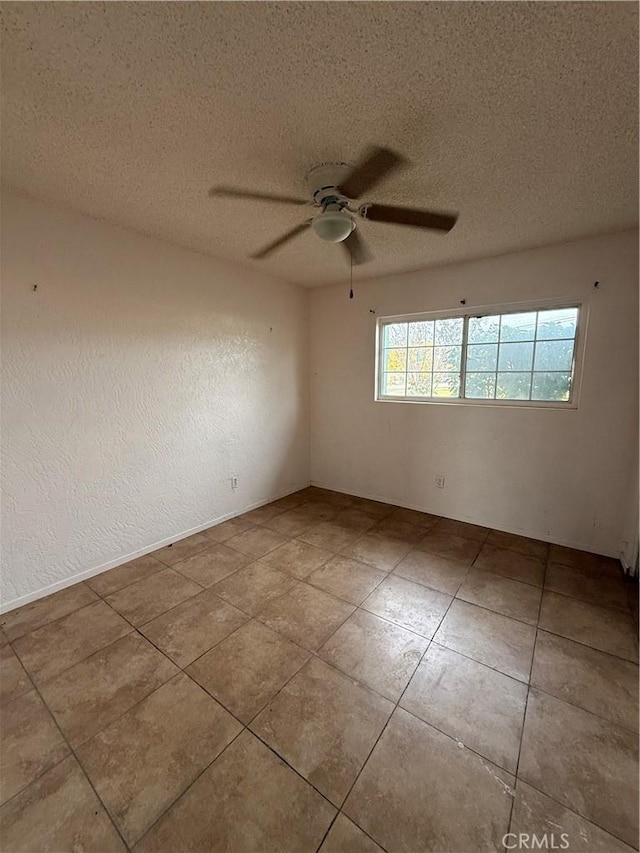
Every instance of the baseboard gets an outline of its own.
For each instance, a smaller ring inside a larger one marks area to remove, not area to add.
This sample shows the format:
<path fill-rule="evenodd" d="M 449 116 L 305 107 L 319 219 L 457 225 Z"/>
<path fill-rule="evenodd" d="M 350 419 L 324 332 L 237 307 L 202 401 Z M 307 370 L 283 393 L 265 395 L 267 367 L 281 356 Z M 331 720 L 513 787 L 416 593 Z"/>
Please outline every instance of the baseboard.
<path fill-rule="evenodd" d="M 387 503 L 400 507 L 427 513 L 450 519 L 487 527 L 486 522 L 470 517 L 463 517 L 451 515 L 443 515 L 441 511 L 432 507 L 420 506 L 391 500 L 387 497 L 370 493 L 363 493 L 339 489 L 320 481 L 312 480 L 310 485 L 337 492 L 341 494 Z M 593 551 L 592 547 L 577 541 L 559 538 L 551 538 L 547 535 L 542 535 L 534 531 L 520 529 L 508 526 L 501 525 L 491 528 L 501 531 L 555 544 L 621 560 L 621 552 L 599 552 Z"/>
<path fill-rule="evenodd" d="M 234 511 L 205 522 L 187 530 L 179 533 L 93 568 L 89 569 L 7 602 L 0 604 L 0 614 L 5 613 L 88 579 L 140 557 L 153 552 L 169 544 L 177 542 L 201 531 L 301 490 L 310 485 L 309 481 L 285 492 L 248 505 L 240 510 Z"/>

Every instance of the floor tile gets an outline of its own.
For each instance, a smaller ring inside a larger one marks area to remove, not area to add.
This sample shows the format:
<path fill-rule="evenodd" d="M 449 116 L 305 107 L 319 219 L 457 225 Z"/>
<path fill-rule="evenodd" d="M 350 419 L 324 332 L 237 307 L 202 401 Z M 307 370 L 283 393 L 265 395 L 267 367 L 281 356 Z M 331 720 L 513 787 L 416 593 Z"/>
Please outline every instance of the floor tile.
<path fill-rule="evenodd" d="M 334 523 L 351 530 L 363 533 L 367 531 L 375 525 L 378 519 L 376 515 L 370 514 L 356 507 L 347 507 L 340 512 L 334 519 Z"/>
<path fill-rule="evenodd" d="M 132 631 L 132 626 L 101 600 L 72 613 L 55 622 L 42 627 L 14 642 L 14 648 L 23 665 L 33 680 L 39 684 L 65 670 Z"/>
<path fill-rule="evenodd" d="M 558 698 L 589 711 L 619 725 L 638 731 L 638 665 L 604 653 L 581 644 L 543 631 L 538 631 L 531 678 L 532 685 Z"/>
<path fill-rule="evenodd" d="M 636 734 L 532 688 L 528 701 L 519 767 L 519 776 L 539 790 L 631 845 L 638 841 L 638 743 Z"/>
<path fill-rule="evenodd" d="M 96 790 L 129 844 L 134 843 L 164 811 L 241 730 L 241 725 L 213 699 L 187 676 L 180 673 L 130 710 L 122 717 L 77 750 L 77 755 Z"/>
<path fill-rule="evenodd" d="M 65 757 L 70 751 L 49 713 L 35 690 L 31 690 L 17 698 L 2 709 L 2 748 L 0 752 L 0 801 L 4 803 Z"/>
<path fill-rule="evenodd" d="M 244 731 L 168 811 L 135 848 L 136 853 L 164 853 L 177 850 L 242 852 L 273 851 L 280 853 L 315 853 L 335 813 L 335 808 L 248 731 Z"/>
<path fill-rule="evenodd" d="M 450 560 L 419 550 L 411 550 L 407 556 L 403 558 L 393 571 L 394 574 L 452 596 L 456 594 L 459 587 L 469 570 L 468 565 Z"/>
<path fill-rule="evenodd" d="M 140 635 L 132 633 L 93 655 L 50 681 L 44 683 L 40 689 L 48 706 L 71 745 L 75 747 L 92 737 L 127 711 L 140 700 L 178 673 L 178 668 Z"/>
<path fill-rule="evenodd" d="M 285 511 L 285 510 L 280 507 L 275 506 L 271 504 L 267 504 L 262 506 L 241 515 L 238 520 L 254 525 L 259 525 L 273 518 L 277 515 Z"/>
<path fill-rule="evenodd" d="M 521 535 L 495 530 L 491 530 L 486 540 L 487 544 L 515 551 L 545 561 L 547 557 L 549 548 L 548 543 Z"/>
<path fill-rule="evenodd" d="M 162 548 L 157 551 L 153 552 L 153 556 L 165 564 L 171 566 L 188 558 L 205 549 L 211 545 L 210 539 L 202 534 L 194 534 Z"/>
<path fill-rule="evenodd" d="M 484 542 L 490 533 L 490 529 L 485 527 L 470 523 L 447 518 L 441 518 L 434 527 L 435 531 L 465 538 L 480 542 Z"/>
<path fill-rule="evenodd" d="M 271 502 L 268 506 L 284 511 L 302 506 L 305 502 L 305 498 L 297 492 Z"/>
<path fill-rule="evenodd" d="M 550 543 L 548 557 L 549 561 L 578 568 L 597 570 L 608 562 L 607 558 L 589 552 Z"/>
<path fill-rule="evenodd" d="M 26 605 L 11 611 L 0 616 L 0 625 L 9 640 L 13 640 L 61 618 L 80 608 L 97 601 L 99 597 L 84 583 L 79 583 Z"/>
<path fill-rule="evenodd" d="M 295 586 L 296 580 L 289 575 L 256 561 L 216 584 L 212 588 L 215 593 L 223 599 L 249 614 L 254 614 L 270 600 L 277 598 Z"/>
<path fill-rule="evenodd" d="M 580 568 L 551 563 L 547 567 L 545 579 L 545 589 L 560 593 L 602 607 L 627 610 L 628 606 L 627 593 L 624 581 L 621 576 L 603 574 Z"/>
<path fill-rule="evenodd" d="M 392 517 L 400 521 L 416 525 L 426 529 L 432 528 L 440 520 L 440 516 L 435 515 L 415 510 L 403 508 L 395 508 L 392 513 Z"/>
<path fill-rule="evenodd" d="M 502 837 L 507 832 L 512 802 L 510 791 L 514 784 L 513 777 L 466 749 L 462 749 L 450 738 L 399 708 L 394 713 L 345 804 L 344 812 L 387 850 L 401 851 L 502 851 Z"/>
<path fill-rule="evenodd" d="M 423 658 L 400 702 L 401 707 L 447 734 L 497 765 L 512 773 L 516 770 L 527 695 L 526 685 L 464 656 L 432 643 Z"/>
<path fill-rule="evenodd" d="M 329 551 L 301 541 L 295 540 L 286 543 L 263 557 L 258 561 L 260 565 L 265 565 L 278 570 L 301 580 L 305 579 L 314 571 L 326 563 L 333 554 Z"/>
<path fill-rule="evenodd" d="M 254 524 L 245 518 L 240 517 L 238 518 L 232 518 L 226 521 L 201 531 L 201 535 L 203 535 L 215 542 L 219 543 L 223 543 L 233 536 L 252 528 Z"/>
<path fill-rule="evenodd" d="M 313 487 L 314 493 L 308 492 L 306 502 L 311 503 L 323 503 L 339 507 L 345 507 L 353 505 L 354 501 L 357 500 L 354 496 L 333 490 L 317 487 Z"/>
<path fill-rule="evenodd" d="M 368 533 L 342 549 L 342 553 L 348 557 L 387 572 L 391 571 L 410 550 L 409 544 L 374 533 Z"/>
<path fill-rule="evenodd" d="M 630 616 L 622 612 L 603 608 L 545 590 L 543 594 L 539 624 L 540 628 L 636 663 L 638 662 L 638 645 L 635 627 Z"/>
<path fill-rule="evenodd" d="M 421 526 L 404 521 L 392 515 L 379 520 L 369 532 L 410 545 L 416 545 L 425 536 L 425 528 Z"/>
<path fill-rule="evenodd" d="M 300 583 L 278 599 L 271 602 L 259 611 L 258 618 L 273 629 L 307 649 L 316 650 L 343 623 L 354 610 L 353 606 L 304 583 Z"/>
<path fill-rule="evenodd" d="M 252 559 L 222 544 L 217 544 L 196 555 L 173 565 L 173 570 L 203 587 L 209 587 L 248 564 Z"/>
<path fill-rule="evenodd" d="M 348 558 L 336 556 L 309 576 L 308 583 L 344 600 L 357 605 L 361 604 L 364 600 L 386 576 L 385 572 Z"/>
<path fill-rule="evenodd" d="M 13 651 L 10 646 L 7 644 L 0 648 L 0 705 L 4 705 L 31 689 L 32 684 L 25 670 Z"/>
<path fill-rule="evenodd" d="M 211 590 L 205 590 L 143 626 L 140 630 L 148 639 L 180 667 L 184 668 L 246 622 L 249 617 L 244 613 L 220 598 Z"/>
<path fill-rule="evenodd" d="M 384 517 L 391 514 L 396 508 L 392 505 L 369 499 L 352 496 L 351 501 L 351 505 L 368 513 L 380 517 Z"/>
<path fill-rule="evenodd" d="M 545 567 L 542 561 L 534 557 L 526 555 L 510 549 L 497 547 L 489 544 L 484 544 L 474 564 L 474 568 L 511 578 L 539 587 L 543 586 Z"/>
<path fill-rule="evenodd" d="M 535 628 L 477 606 L 455 599 L 434 637 L 436 642 L 524 682 L 529 680 L 535 640 Z"/>
<path fill-rule="evenodd" d="M 513 844 L 520 834 L 535 835 L 540 839 L 547 838 L 547 849 L 562 849 L 562 845 L 572 853 L 634 853 L 632 848 L 589 821 L 533 788 L 519 778 L 517 784 L 510 830 L 517 838 L 508 838 L 508 843 Z"/>
<path fill-rule="evenodd" d="M 86 581 L 87 585 L 93 589 L 98 595 L 104 597 L 137 581 L 150 576 L 163 569 L 165 565 L 150 554 L 135 559 L 115 568 L 104 572 Z"/>
<path fill-rule="evenodd" d="M 321 522 L 334 520 L 337 516 L 348 504 L 342 504 L 341 502 L 311 501 L 298 508 L 301 513 L 316 524 Z"/>
<path fill-rule="evenodd" d="M 255 527 L 251 529 L 235 535 L 226 541 L 226 545 L 251 558 L 256 559 L 263 556 L 286 542 L 287 538 L 263 527 Z"/>
<path fill-rule="evenodd" d="M 263 526 L 267 529 L 271 530 L 285 537 L 295 537 L 309 530 L 321 522 L 319 519 L 310 517 L 308 513 L 302 510 L 296 509 L 292 509 L 279 514 L 272 519 L 263 522 Z"/>
<path fill-rule="evenodd" d="M 337 817 L 325 839 L 318 853 L 383 853 L 381 848 L 349 819 L 341 813 Z"/>
<path fill-rule="evenodd" d="M 380 584 L 362 605 L 364 609 L 429 639 L 433 636 L 452 600 L 450 596 L 409 581 L 401 577 L 390 576 Z"/>
<path fill-rule="evenodd" d="M 392 701 L 397 701 L 410 679 L 428 644 L 426 639 L 365 611 L 357 610 L 325 644 L 318 652 L 320 657 Z"/>
<path fill-rule="evenodd" d="M 441 532 L 435 528 L 428 531 L 422 540 L 415 546 L 420 550 L 437 555 L 445 559 L 454 560 L 471 566 L 481 548 L 481 543 L 470 539 Z"/>
<path fill-rule="evenodd" d="M 14 853 L 33 853 L 37 851 L 99 851 L 103 853 L 124 853 L 126 848 L 107 814 L 74 757 L 70 755 L 34 782 L 0 810 L 0 833 L 4 850 Z"/>
<path fill-rule="evenodd" d="M 457 598 L 475 604 L 504 615 L 533 625 L 537 624 L 542 592 L 540 588 L 502 576 L 472 568 L 457 593 Z"/>
<path fill-rule="evenodd" d="M 322 522 L 310 530 L 298 537 L 303 541 L 321 548 L 327 549 L 332 552 L 337 552 L 351 544 L 360 536 L 360 533 L 340 526 L 332 522 Z"/>
<path fill-rule="evenodd" d="M 193 663 L 187 670 L 188 674 L 243 722 L 247 723 L 272 700 L 276 694 L 310 657 L 309 652 L 273 631 L 258 621 L 252 620 Z"/>
<path fill-rule="evenodd" d="M 151 620 L 190 597 L 202 591 L 202 587 L 170 568 L 166 569 L 150 577 L 137 582 L 111 595 L 106 599 L 107 603 L 131 623 L 137 627 Z"/>
<path fill-rule="evenodd" d="M 252 730 L 335 805 L 339 806 L 346 796 L 394 708 L 393 704 L 359 685 L 348 677 L 315 657 L 308 662 L 280 692 L 269 706 L 262 711 L 251 724 Z"/>

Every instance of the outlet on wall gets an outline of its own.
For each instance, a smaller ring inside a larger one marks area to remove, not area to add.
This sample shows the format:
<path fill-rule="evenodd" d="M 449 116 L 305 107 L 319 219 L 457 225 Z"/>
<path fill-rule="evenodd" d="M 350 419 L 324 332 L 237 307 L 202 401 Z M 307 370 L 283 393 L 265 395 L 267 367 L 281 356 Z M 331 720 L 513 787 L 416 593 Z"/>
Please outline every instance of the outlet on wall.
<path fill-rule="evenodd" d="M 443 489 L 444 489 L 445 485 L 445 479 L 444 475 L 436 475 L 435 478 L 435 483 L 438 488 Z"/>
<path fill-rule="evenodd" d="M 230 478 L 231 484 L 231 489 L 235 491 L 238 487 L 239 479 L 238 475 L 234 475 Z"/>

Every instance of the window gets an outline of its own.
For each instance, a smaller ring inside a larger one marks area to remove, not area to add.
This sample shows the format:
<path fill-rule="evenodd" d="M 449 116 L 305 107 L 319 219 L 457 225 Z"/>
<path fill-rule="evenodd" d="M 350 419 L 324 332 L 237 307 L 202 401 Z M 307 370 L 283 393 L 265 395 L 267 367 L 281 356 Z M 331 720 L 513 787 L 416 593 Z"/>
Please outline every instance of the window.
<path fill-rule="evenodd" d="M 408 317 L 381 319 L 379 323 L 378 380 L 377 399 L 388 400 L 453 402 L 457 401 L 571 404 L 575 372 L 576 346 L 580 306 L 572 306 L 511 310 L 500 313 L 475 311 L 462 315 L 415 315 Z"/>

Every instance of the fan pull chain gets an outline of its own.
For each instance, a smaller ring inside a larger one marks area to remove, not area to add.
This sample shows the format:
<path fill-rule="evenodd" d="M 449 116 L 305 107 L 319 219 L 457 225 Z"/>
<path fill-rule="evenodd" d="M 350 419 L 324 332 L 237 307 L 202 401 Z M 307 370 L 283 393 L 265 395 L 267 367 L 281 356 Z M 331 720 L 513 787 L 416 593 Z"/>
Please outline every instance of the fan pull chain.
<path fill-rule="evenodd" d="M 353 289 L 353 257 L 354 256 L 350 255 L 350 293 L 349 298 L 352 299 L 354 298 Z"/>

